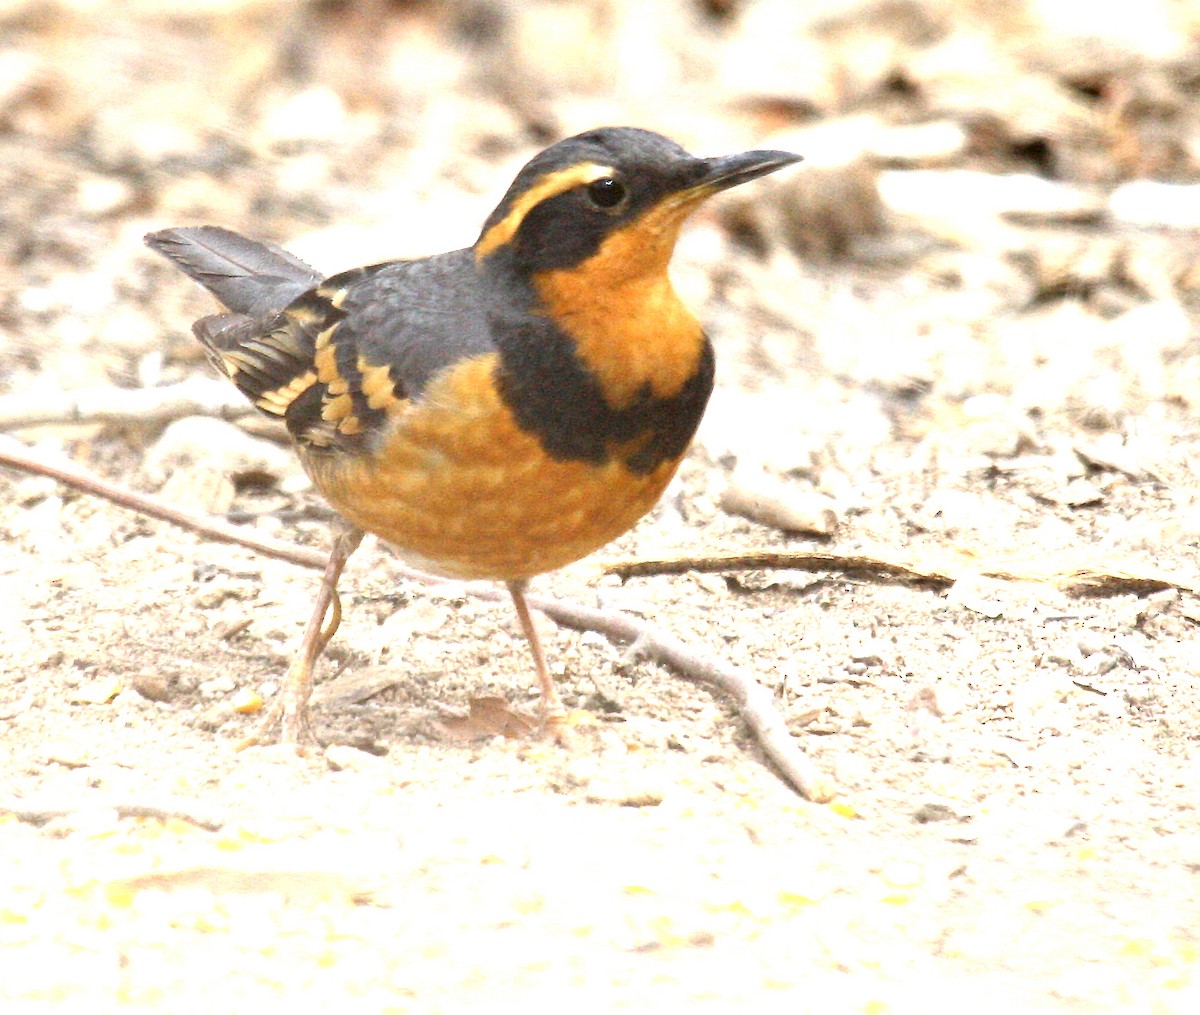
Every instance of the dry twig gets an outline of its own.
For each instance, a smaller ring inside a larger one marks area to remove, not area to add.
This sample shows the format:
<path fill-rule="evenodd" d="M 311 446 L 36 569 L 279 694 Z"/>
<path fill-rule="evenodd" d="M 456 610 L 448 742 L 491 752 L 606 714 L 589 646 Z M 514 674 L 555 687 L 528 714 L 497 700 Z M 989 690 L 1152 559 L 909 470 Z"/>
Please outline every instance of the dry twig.
<path fill-rule="evenodd" d="M 713 572 L 790 569 L 808 571 L 835 572 L 855 578 L 945 589 L 954 583 L 956 577 L 939 571 L 919 569 L 910 565 L 859 554 L 841 554 L 830 552 L 787 551 L 764 550 L 724 555 L 619 561 L 604 565 L 604 573 L 617 575 L 623 580 L 633 577 L 682 574 L 690 571 Z"/>
<path fill-rule="evenodd" d="M 1050 584 L 1073 595 L 1098 595 L 1139 594 L 1171 589 L 1200 595 L 1200 579 L 1163 572 L 1140 573 L 1108 566 L 1082 564 L 1077 560 L 1054 561 L 986 560 L 965 553 L 958 557 L 945 556 L 936 562 L 903 562 L 865 554 L 841 554 L 830 552 L 766 550 L 735 554 L 650 560 L 616 561 L 603 566 L 604 573 L 623 578 L 702 572 L 721 572 L 788 569 L 815 572 L 830 572 L 878 583 L 895 583 L 934 590 L 944 590 L 963 578 L 978 577 L 1007 581 Z"/>
<path fill-rule="evenodd" d="M 198 533 L 214 541 L 245 546 L 271 558 L 282 560 L 307 568 L 323 570 L 327 560 L 327 555 L 319 551 L 258 535 L 213 517 L 183 510 L 163 500 L 108 481 L 74 465 L 45 462 L 33 455 L 18 441 L 8 438 L 0 438 L 0 464 L 25 472 L 48 477 L 87 494 L 103 498 L 128 509 Z"/>
<path fill-rule="evenodd" d="M 814 764 L 796 745 L 770 692 L 750 675 L 704 653 L 625 613 L 598 609 L 567 601 L 530 597 L 528 603 L 561 625 L 577 629 L 595 631 L 615 640 L 636 643 L 643 653 L 690 679 L 717 688 L 734 699 L 741 717 L 758 740 L 768 758 L 801 794 L 815 802 L 833 799 L 834 789 Z"/>

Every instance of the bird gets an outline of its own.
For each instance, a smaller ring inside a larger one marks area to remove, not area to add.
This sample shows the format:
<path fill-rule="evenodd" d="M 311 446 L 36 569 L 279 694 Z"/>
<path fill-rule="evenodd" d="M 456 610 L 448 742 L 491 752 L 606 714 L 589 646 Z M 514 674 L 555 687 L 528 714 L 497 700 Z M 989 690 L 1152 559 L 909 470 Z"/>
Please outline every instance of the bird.
<path fill-rule="evenodd" d="M 293 661 L 251 744 L 277 737 L 302 753 L 319 746 L 308 710 L 317 660 L 342 619 L 337 584 L 347 561 L 367 532 L 390 544 L 408 564 L 445 577 L 505 583 L 532 655 L 544 728 L 561 734 L 567 719 L 525 598 L 529 579 L 581 559 L 631 528 L 659 499 L 690 445 L 714 386 L 714 346 L 673 287 L 668 268 L 684 220 L 709 197 L 801 161 L 801 156 L 778 149 L 699 158 L 660 133 L 636 127 L 600 127 L 555 142 L 524 164 L 470 247 L 420 258 L 387 261 L 325 277 L 290 252 L 214 225 L 168 228 L 147 235 L 144 241 L 212 294 L 223 308 L 194 322 L 193 331 L 213 363 L 262 412 L 283 422 L 314 485 L 344 522 L 332 545 L 313 611 Z"/>

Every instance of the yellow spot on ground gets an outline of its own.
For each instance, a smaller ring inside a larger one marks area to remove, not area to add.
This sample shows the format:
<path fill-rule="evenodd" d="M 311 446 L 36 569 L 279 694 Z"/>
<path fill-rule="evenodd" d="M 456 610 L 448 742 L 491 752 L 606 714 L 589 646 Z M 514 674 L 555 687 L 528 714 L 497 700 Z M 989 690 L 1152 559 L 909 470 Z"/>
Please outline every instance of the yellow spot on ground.
<path fill-rule="evenodd" d="M 117 908 L 130 908 L 133 904 L 136 893 L 129 885 L 123 882 L 110 882 L 105 887 L 104 894 L 108 903 Z"/>
<path fill-rule="evenodd" d="M 783 891 L 778 894 L 779 902 L 787 909 L 796 911 L 808 908 L 817 904 L 815 900 L 805 895 L 801 894 Z"/>
<path fill-rule="evenodd" d="M 256 691 L 250 688 L 243 688 L 234 694 L 231 700 L 231 705 L 234 711 L 243 714 L 254 714 L 261 710 L 264 702 L 262 696 Z"/>

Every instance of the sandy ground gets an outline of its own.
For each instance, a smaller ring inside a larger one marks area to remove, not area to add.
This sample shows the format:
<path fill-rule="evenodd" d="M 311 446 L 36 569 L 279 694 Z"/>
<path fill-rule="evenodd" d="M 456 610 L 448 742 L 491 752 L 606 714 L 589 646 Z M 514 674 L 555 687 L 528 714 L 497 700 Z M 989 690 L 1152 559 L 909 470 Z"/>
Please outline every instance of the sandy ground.
<path fill-rule="evenodd" d="M 639 527 L 595 558 L 539 580 L 538 591 L 632 612 L 768 685 L 798 743 L 839 789 L 832 803 L 803 801 L 770 768 L 729 702 L 597 634 L 544 628 L 565 701 L 588 715 L 572 753 L 526 737 L 462 740 L 446 728 L 484 695 L 533 711 L 530 664 L 510 607 L 407 581 L 386 548 L 368 543 L 342 580 L 346 619 L 321 673 L 328 697 L 315 713 L 326 754 L 301 760 L 274 746 L 235 750 L 279 680 L 306 620 L 316 577 L 14 472 L 0 472 L 0 995 L 5 1011 L 282 1011 L 331 1006 L 382 1012 L 737 1010 L 920 1015 L 955 1012 L 1186 1013 L 1200 1010 L 1197 575 L 1200 370 L 1191 233 L 1122 222 L 1111 182 L 1091 181 L 1086 209 L 1066 183 L 1031 210 L 989 171 L 989 205 L 971 181 L 892 166 L 861 185 L 881 197 L 882 230 L 826 225 L 853 253 L 797 256 L 793 219 L 828 192 L 781 179 L 698 220 L 681 241 L 676 280 L 709 324 L 719 357 L 719 388 L 698 440 L 669 494 Z M 218 221 L 289 245 L 328 272 L 385 255 L 431 252 L 448 230 L 466 242 L 535 142 L 476 138 L 468 159 L 350 128 L 334 142 L 224 152 L 197 143 L 181 161 L 134 149 L 130 164 L 59 142 L 6 135 L 5 222 L 37 226 L 2 242 L 12 292 L 0 317 L 0 416 L 20 398 L 82 389 L 152 387 L 204 375 L 186 329 L 206 300 L 139 247 L 142 231 L 185 221 Z M 326 547 L 332 519 L 271 435 L 208 419 L 198 429 L 86 422 L 15 429 L 27 445 L 285 539 Z M 617 580 L 602 561 L 766 550 L 862 554 L 959 576 L 948 590 L 787 568 Z M 829 536 L 785 532 L 723 510 L 728 490 L 767 483 L 801 516 L 835 520 Z"/>

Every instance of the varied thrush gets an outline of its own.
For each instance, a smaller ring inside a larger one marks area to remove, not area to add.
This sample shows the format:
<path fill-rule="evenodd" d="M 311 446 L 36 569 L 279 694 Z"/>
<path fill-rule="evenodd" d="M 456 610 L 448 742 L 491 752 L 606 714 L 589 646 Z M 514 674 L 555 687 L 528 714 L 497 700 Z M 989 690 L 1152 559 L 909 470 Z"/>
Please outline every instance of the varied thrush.
<path fill-rule="evenodd" d="M 196 321 L 194 331 L 216 364 L 261 411 L 285 422 L 312 482 L 350 526 L 336 539 L 300 650 L 259 734 L 266 737 L 279 724 L 283 741 L 301 747 L 314 742 L 308 711 L 315 662 L 341 618 L 335 585 L 347 560 L 367 531 L 387 541 L 410 563 L 443 576 L 505 581 L 531 647 L 546 721 L 561 724 L 563 711 L 523 594 L 528 578 L 578 560 L 629 529 L 660 498 L 694 435 L 712 389 L 714 363 L 711 342 L 670 284 L 668 267 L 682 222 L 707 197 L 800 161 L 800 156 L 779 150 L 700 159 L 660 134 L 636 128 L 601 128 L 557 142 L 525 164 L 469 249 L 357 268 L 326 278 L 290 253 L 219 227 L 172 228 L 150 234 L 145 241 L 211 292 L 227 310 Z"/>

